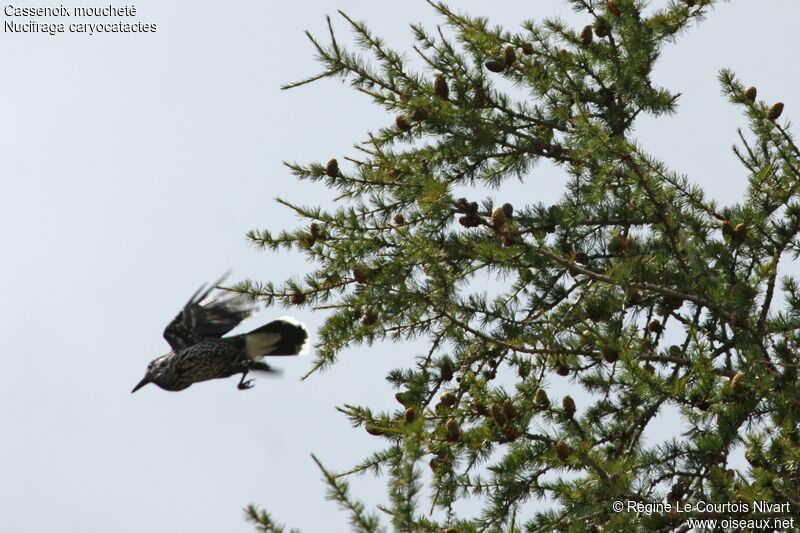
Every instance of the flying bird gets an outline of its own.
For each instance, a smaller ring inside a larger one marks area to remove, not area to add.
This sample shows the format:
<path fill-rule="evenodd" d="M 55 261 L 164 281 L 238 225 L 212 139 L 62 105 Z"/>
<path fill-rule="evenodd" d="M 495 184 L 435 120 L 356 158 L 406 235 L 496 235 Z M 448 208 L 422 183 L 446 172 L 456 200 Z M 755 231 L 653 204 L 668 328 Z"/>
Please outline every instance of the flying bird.
<path fill-rule="evenodd" d="M 224 277 L 209 287 L 201 286 L 183 308 L 164 330 L 164 337 L 173 350 L 149 363 L 145 376 L 133 389 L 132 393 L 150 382 L 165 390 L 178 391 L 185 389 L 194 383 L 242 374 L 237 386 L 241 391 L 253 387 L 253 379 L 244 381 L 250 370 L 279 373 L 261 359 L 267 356 L 290 356 L 303 353 L 307 347 L 308 333 L 304 325 L 291 317 L 281 317 L 245 334 L 223 337 L 252 313 L 254 307 L 246 295 L 218 292 L 215 298 L 208 298 L 216 286 L 224 280 Z"/>

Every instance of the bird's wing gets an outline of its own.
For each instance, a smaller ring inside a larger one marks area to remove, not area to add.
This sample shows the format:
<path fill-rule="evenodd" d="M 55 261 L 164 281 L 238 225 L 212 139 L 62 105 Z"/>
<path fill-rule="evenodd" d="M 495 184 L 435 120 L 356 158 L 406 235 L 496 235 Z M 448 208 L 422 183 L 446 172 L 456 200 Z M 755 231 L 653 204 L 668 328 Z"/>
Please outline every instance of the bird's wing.
<path fill-rule="evenodd" d="M 178 314 L 169 324 L 164 331 L 164 337 L 170 345 L 173 350 L 178 350 L 194 344 L 203 338 L 216 337 L 221 337 L 237 326 L 240 322 L 249 316 L 254 308 L 246 295 L 236 295 L 204 301 L 218 284 L 225 280 L 225 276 L 206 289 L 206 285 L 201 286 Z"/>

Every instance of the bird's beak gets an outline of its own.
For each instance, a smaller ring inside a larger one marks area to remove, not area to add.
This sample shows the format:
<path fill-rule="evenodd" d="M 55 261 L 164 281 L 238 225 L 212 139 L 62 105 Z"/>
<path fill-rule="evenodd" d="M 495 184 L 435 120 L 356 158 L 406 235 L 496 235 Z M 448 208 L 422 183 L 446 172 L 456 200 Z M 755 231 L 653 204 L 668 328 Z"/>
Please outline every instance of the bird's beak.
<path fill-rule="evenodd" d="M 142 387 L 149 383 L 151 383 L 151 380 L 149 376 L 145 376 L 133 389 L 130 393 L 134 393 Z"/>

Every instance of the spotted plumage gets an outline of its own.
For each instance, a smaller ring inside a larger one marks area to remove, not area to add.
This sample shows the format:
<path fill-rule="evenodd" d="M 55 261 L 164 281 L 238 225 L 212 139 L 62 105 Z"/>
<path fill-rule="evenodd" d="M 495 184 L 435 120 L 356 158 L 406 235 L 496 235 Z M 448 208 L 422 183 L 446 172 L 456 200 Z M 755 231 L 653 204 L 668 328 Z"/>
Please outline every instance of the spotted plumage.
<path fill-rule="evenodd" d="M 172 349 L 169 353 L 155 359 L 148 365 L 145 377 L 134 387 L 133 392 L 151 382 L 166 390 L 173 391 L 183 390 L 194 383 L 242 374 L 237 388 L 244 389 L 252 388 L 252 380 L 244 381 L 245 376 L 252 370 L 274 373 L 278 372 L 262 360 L 265 356 L 286 356 L 299 354 L 305 349 L 308 337 L 307 329 L 299 322 L 290 317 L 283 317 L 245 334 L 223 337 L 254 311 L 246 296 L 222 294 L 216 298 L 207 299 L 220 280 L 207 289 L 201 287 L 165 329 L 164 336 Z"/>

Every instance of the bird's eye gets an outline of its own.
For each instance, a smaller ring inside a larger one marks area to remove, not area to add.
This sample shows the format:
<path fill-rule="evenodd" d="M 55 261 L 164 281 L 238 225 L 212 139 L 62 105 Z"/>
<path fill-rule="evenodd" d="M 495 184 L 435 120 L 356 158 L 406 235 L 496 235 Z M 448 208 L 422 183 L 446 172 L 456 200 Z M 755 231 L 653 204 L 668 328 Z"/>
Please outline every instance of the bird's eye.
<path fill-rule="evenodd" d="M 154 364 L 153 362 L 150 362 L 148 365 L 147 369 L 149 370 L 153 368 Z"/>

